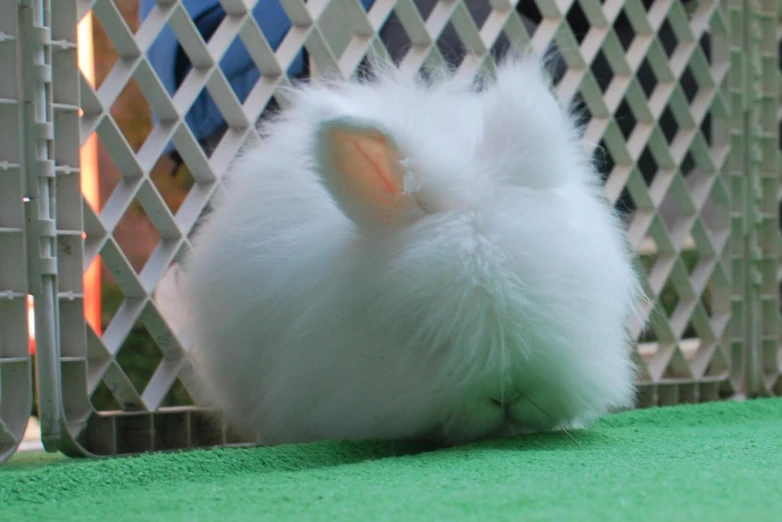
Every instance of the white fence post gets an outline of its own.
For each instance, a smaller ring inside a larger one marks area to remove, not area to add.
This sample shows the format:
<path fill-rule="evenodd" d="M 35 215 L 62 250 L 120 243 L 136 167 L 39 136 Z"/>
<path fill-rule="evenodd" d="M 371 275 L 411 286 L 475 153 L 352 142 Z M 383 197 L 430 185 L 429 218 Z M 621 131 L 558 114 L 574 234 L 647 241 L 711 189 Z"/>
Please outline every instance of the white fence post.
<path fill-rule="evenodd" d="M 59 450 L 62 418 L 57 315 L 57 274 L 56 235 L 57 195 L 54 153 L 54 126 L 52 114 L 52 93 L 51 40 L 49 0 L 26 0 L 20 4 L 19 12 L 21 45 L 20 66 L 22 78 L 20 97 L 22 101 L 22 136 L 24 153 L 22 166 L 26 179 L 25 205 L 27 244 L 28 278 L 35 306 L 36 361 L 36 389 L 42 441 L 48 451 Z"/>
<path fill-rule="evenodd" d="M 782 0 L 749 2 L 748 40 L 751 44 L 748 72 L 748 83 L 754 87 L 750 90 L 747 132 L 750 148 L 748 164 L 752 181 L 751 200 L 754 215 L 749 257 L 751 264 L 751 289 L 757 308 L 754 320 L 754 327 L 757 333 L 747 351 L 751 354 L 748 371 L 748 388 L 752 395 L 782 396 L 782 317 L 780 313 L 780 295 L 782 280 L 782 237 L 780 233 L 780 218 L 782 166 L 780 131 L 782 124 L 782 26 Z"/>
<path fill-rule="evenodd" d="M 0 136 L 0 464 L 13 453 L 22 439 L 32 408 L 32 378 L 27 316 L 28 285 L 25 244 L 25 215 L 24 198 L 26 189 L 23 171 L 22 108 L 20 92 L 24 85 L 20 76 L 22 71 L 20 62 L 22 30 L 20 32 L 17 2 L 3 2 L 0 6 L 0 96 Z"/>

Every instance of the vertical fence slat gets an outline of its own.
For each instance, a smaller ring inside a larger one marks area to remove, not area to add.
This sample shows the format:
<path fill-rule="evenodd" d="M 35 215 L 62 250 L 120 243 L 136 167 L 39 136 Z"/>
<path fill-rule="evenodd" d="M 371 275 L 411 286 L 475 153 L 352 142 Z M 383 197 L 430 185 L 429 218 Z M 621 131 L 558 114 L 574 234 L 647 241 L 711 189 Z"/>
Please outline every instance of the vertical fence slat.
<path fill-rule="evenodd" d="M 23 438 L 32 407 L 32 378 L 29 335 L 27 318 L 28 290 L 25 213 L 24 200 L 26 193 L 26 183 L 24 174 L 23 109 L 21 91 L 24 87 L 21 62 L 24 31 L 21 27 L 20 6 L 15 2 L 4 2 L 0 7 L 0 66 L 4 72 L 0 77 L 0 127 L 2 134 L 0 141 L 0 463 L 11 456 Z"/>
<path fill-rule="evenodd" d="M 48 0 L 31 0 L 20 4 L 19 17 L 22 42 L 21 66 L 23 85 L 20 95 L 23 103 L 22 130 L 24 157 L 23 169 L 26 176 L 26 224 L 28 255 L 28 277 L 35 307 L 36 359 L 36 393 L 42 441 L 47 451 L 58 451 L 60 442 L 62 417 L 56 303 L 57 280 L 56 227 L 56 175 L 53 155 L 54 139 L 54 127 L 52 119 L 51 64 L 51 20 Z"/>
<path fill-rule="evenodd" d="M 747 139 L 751 142 L 750 173 L 753 185 L 752 204 L 755 214 L 754 224 L 755 240 L 750 246 L 757 317 L 753 320 L 757 331 L 755 342 L 748 347 L 751 354 L 750 380 L 752 394 L 765 396 L 782 394 L 780 375 L 782 371 L 782 349 L 780 342 L 780 182 L 781 171 L 779 129 L 782 113 L 780 109 L 780 58 L 779 54 L 780 36 L 780 1 L 770 2 L 751 0 L 749 12 L 751 17 L 749 24 L 751 100 L 747 126 Z"/>

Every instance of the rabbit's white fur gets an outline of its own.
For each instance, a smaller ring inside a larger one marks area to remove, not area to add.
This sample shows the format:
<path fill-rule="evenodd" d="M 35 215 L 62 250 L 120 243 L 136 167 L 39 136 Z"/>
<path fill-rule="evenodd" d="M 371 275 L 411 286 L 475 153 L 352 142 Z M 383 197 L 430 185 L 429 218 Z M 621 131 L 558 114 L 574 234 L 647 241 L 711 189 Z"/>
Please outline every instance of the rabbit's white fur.
<path fill-rule="evenodd" d="M 245 151 L 228 174 L 227 189 L 195 240 L 195 248 L 187 267 L 187 322 L 196 342 L 193 355 L 206 390 L 238 432 L 269 444 L 331 439 L 386 439 L 430 437 L 451 445 L 506 433 L 548 430 L 585 423 L 612 409 L 632 405 L 635 374 L 625 325 L 642 295 L 620 222 L 602 195 L 598 174 L 582 147 L 574 117 L 552 96 L 541 60 L 527 57 L 503 60 L 496 79 L 478 91 L 473 84 L 442 76 L 429 81 L 403 79 L 389 66 L 370 82 L 335 82 L 298 87 L 291 92 L 291 107 L 265 129 L 263 142 Z M 328 163 L 333 146 L 329 131 L 385 136 L 399 153 L 397 167 L 403 169 L 406 207 L 386 220 L 373 216 L 372 202 L 360 201 Z"/>

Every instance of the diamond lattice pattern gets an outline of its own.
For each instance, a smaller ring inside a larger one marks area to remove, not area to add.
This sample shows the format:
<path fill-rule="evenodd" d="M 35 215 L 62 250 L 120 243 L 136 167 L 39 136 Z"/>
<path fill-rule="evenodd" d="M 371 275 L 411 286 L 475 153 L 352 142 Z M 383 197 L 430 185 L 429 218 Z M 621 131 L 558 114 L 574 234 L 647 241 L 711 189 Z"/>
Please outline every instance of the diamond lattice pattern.
<path fill-rule="evenodd" d="M 336 71 L 345 76 L 355 75 L 371 50 L 393 57 L 401 70 L 413 75 L 424 65 L 448 62 L 457 66 L 455 74 L 468 76 L 494 67 L 494 57 L 511 42 L 532 46 L 539 54 L 551 49 L 562 59 L 555 86 L 560 96 L 581 103 L 586 126 L 584 143 L 604 170 L 606 195 L 625 215 L 631 243 L 641 254 L 650 306 L 644 311 L 652 326 L 646 331 L 631 323 L 641 370 L 642 405 L 708 400 L 733 391 L 733 355 L 741 341 L 741 326 L 728 328 L 730 315 L 742 312 L 743 296 L 732 288 L 733 274 L 741 260 L 730 231 L 741 226 L 741 213 L 731 195 L 742 174 L 728 151 L 742 137 L 730 114 L 742 84 L 732 79 L 731 60 L 741 63 L 741 52 L 731 45 L 730 26 L 737 14 L 728 1 L 568 0 L 395 0 L 281 0 L 282 12 L 291 28 L 274 38 L 264 33 L 253 15 L 253 0 L 222 0 L 225 17 L 204 36 L 180 2 L 160 2 L 140 22 L 131 2 L 80 0 L 78 17 L 93 16 L 100 45 L 113 50 L 95 85 L 81 79 L 81 140 L 96 136 L 101 148 L 101 167 L 112 172 L 101 208 L 85 207 L 85 267 L 100 262 L 104 276 L 104 315 L 102 328 L 88 326 L 86 339 L 64 339 L 63 385 L 71 435 L 79 452 L 112 453 L 235 442 L 219 425 L 210 422 L 191 401 L 192 375 L 187 358 L 187 341 L 153 301 L 153 292 L 173 263 L 188 253 L 193 225 L 221 185 L 221 175 L 244 142 L 255 134 L 253 122 L 278 105 L 277 94 L 304 55 L 311 74 Z M 148 54 L 163 33 L 173 35 L 189 65 L 173 90 L 157 75 Z M 250 57 L 257 73 L 250 84 L 237 91 L 221 68 L 231 46 L 240 46 Z M 184 117 L 205 103 L 213 103 L 224 120 L 205 142 Z M 129 107 L 148 126 L 136 130 L 117 107 Z M 147 248 L 140 253 L 128 245 L 147 242 Z M 169 161 L 172 150 L 182 166 Z"/>

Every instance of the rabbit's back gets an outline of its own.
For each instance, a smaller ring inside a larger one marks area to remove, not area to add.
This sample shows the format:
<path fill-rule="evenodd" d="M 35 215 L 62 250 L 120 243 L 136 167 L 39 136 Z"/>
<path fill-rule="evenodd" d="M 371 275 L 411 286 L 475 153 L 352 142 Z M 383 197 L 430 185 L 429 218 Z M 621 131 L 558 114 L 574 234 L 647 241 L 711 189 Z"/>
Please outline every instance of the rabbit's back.
<path fill-rule="evenodd" d="M 480 93 L 449 79 L 434 88 L 388 79 L 369 85 L 343 84 L 335 90 L 301 88 L 291 109 L 270 127 L 263 143 L 248 149 L 229 171 L 226 190 L 195 240 L 195 250 L 187 268 L 190 330 L 195 334 L 193 358 L 209 394 L 237 429 L 268 442 L 294 442 L 332 438 L 405 438 L 433 434 L 449 442 L 460 442 L 491 435 L 509 424 L 515 429 L 546 429 L 594 417 L 632 402 L 633 384 L 625 323 L 641 293 L 618 219 L 601 196 L 597 174 L 581 149 L 572 120 L 551 96 L 533 61 L 505 64 L 496 86 Z M 545 414 L 521 399 L 526 392 L 546 409 Z"/>

